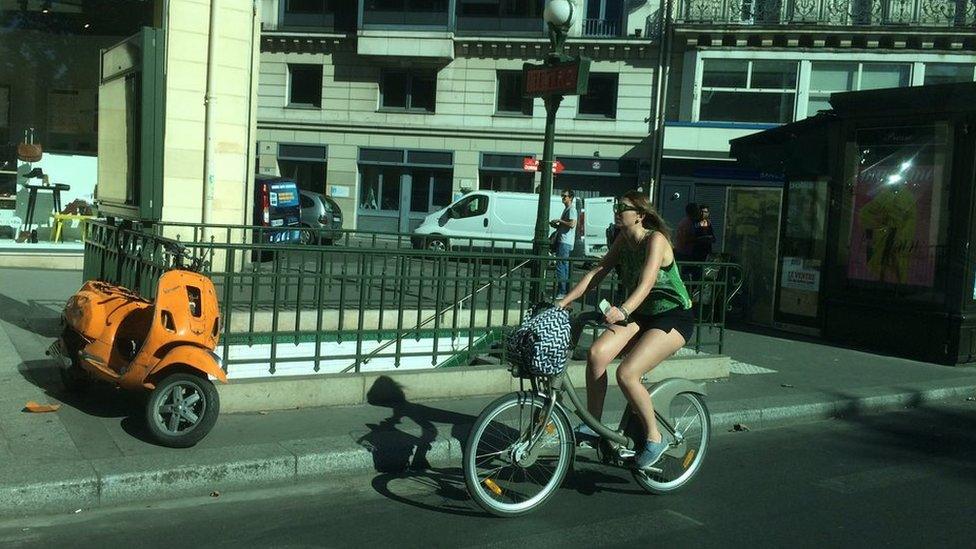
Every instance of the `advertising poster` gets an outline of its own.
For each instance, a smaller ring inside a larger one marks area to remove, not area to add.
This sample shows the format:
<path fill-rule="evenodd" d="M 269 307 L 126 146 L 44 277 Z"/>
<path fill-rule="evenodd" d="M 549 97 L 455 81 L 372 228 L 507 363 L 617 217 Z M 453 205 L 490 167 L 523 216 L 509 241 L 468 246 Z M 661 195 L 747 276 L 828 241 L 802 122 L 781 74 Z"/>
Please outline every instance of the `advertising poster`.
<path fill-rule="evenodd" d="M 820 262 L 797 257 L 784 257 L 781 266 L 779 312 L 812 318 L 817 316 L 818 298 L 820 286 Z"/>
<path fill-rule="evenodd" d="M 890 284 L 931 287 L 934 281 L 936 255 L 939 244 L 938 236 L 940 207 L 944 182 L 945 142 L 944 132 L 933 126 L 921 128 L 886 128 L 859 131 L 857 135 L 859 154 L 854 190 L 853 211 L 847 274 L 849 279 Z"/>
<path fill-rule="evenodd" d="M 778 243 L 782 190 L 771 188 L 728 188 L 724 250 L 731 255 L 731 260 L 742 265 L 744 282 L 740 297 L 736 302 L 748 321 L 762 325 L 773 325 L 773 307 L 778 259 Z"/>

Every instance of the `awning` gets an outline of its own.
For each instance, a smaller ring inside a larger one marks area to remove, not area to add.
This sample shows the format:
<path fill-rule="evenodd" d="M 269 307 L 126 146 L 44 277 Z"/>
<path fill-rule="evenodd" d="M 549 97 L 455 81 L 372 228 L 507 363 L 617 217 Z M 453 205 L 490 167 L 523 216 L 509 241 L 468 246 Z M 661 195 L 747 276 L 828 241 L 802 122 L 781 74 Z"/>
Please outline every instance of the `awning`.
<path fill-rule="evenodd" d="M 783 175 L 787 177 L 826 174 L 828 169 L 828 147 L 830 128 L 839 120 L 830 110 L 802 120 L 731 140 L 730 155 L 738 161 L 739 166 L 762 172 Z"/>

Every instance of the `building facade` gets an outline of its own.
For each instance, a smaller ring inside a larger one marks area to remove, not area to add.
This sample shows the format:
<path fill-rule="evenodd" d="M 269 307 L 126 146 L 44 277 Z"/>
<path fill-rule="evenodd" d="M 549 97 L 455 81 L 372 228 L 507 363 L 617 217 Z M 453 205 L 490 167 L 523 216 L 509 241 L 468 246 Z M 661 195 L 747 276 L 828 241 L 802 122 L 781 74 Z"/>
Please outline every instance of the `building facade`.
<path fill-rule="evenodd" d="M 303 188 L 331 195 L 344 208 L 346 225 L 363 230 L 410 231 L 430 212 L 441 208 L 468 189 L 534 191 L 540 175 L 523 169 L 524 157 L 541 157 L 545 119 L 543 101 L 521 98 L 521 68 L 525 62 L 542 62 L 550 47 L 542 17 L 544 2 L 459 0 L 421 1 L 300 2 L 285 0 L 264 1 L 258 112 L 258 171 L 295 177 Z M 572 188 L 589 195 L 614 194 L 639 186 L 647 178 L 648 140 L 656 50 L 646 36 L 654 5 L 642 5 L 625 14 L 622 1 L 596 0 L 576 4 L 583 16 L 571 30 L 567 50 L 593 59 L 588 95 L 565 97 L 558 112 L 555 155 L 566 167 L 555 179 L 555 189 Z"/>
<path fill-rule="evenodd" d="M 973 81 L 976 76 L 976 3 L 964 0 L 807 0 L 787 3 L 776 0 L 678 0 L 674 7 L 672 32 L 668 41 L 669 76 L 666 131 L 664 141 L 665 170 L 656 200 L 670 222 L 681 218 L 687 201 L 709 203 L 722 244 L 729 188 L 782 185 L 777 175 L 732 170 L 728 153 L 730 140 L 811 116 L 828 107 L 830 93 L 955 82 Z"/>

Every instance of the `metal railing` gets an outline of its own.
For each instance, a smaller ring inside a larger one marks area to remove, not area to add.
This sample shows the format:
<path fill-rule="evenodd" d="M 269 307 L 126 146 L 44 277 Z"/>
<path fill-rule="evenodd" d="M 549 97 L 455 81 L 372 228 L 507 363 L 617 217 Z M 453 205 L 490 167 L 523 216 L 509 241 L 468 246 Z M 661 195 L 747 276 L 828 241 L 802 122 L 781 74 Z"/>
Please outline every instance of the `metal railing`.
<path fill-rule="evenodd" d="M 601 37 L 605 38 L 612 37 L 617 37 L 620 35 L 619 30 L 619 26 L 616 21 L 600 19 L 584 19 L 583 24 L 583 36 L 588 37 Z"/>
<path fill-rule="evenodd" d="M 744 24 L 767 25 L 812 24 L 834 26 L 867 26 L 910 25 L 928 27 L 972 27 L 976 21 L 976 1 L 972 0 L 705 0 L 679 0 L 676 18 L 676 23 L 703 24 Z"/>
<path fill-rule="evenodd" d="M 97 222 L 89 223 L 85 251 L 84 277 L 118 283 L 152 298 L 159 275 L 172 265 L 162 249 L 163 234 L 178 227 L 186 234 L 210 233 L 209 240 L 182 238 L 183 244 L 196 256 L 213 257 L 207 271 L 215 285 L 222 313 L 221 356 L 231 377 L 310 374 L 320 372 L 356 372 L 407 367 L 445 367 L 469 364 L 474 357 L 498 353 L 498 343 L 506 331 L 519 323 L 530 306 L 531 266 L 535 261 L 553 262 L 554 258 L 494 250 L 439 252 L 402 247 L 374 248 L 367 245 L 372 239 L 353 241 L 356 245 L 308 246 L 258 244 L 234 239 L 260 229 L 235 226 L 160 225 L 139 230 Z M 742 282 L 739 266 L 725 262 L 703 265 L 688 265 L 695 273 L 686 283 L 694 296 L 697 331 L 687 347 L 700 351 L 722 352 L 727 303 Z M 615 303 L 623 299 L 614 273 L 582 300 L 584 307 L 594 308 L 603 298 Z M 572 258 L 571 282 L 579 279 L 592 259 Z M 376 235 L 376 241 L 401 242 L 410 235 Z M 552 296 L 556 286 L 551 270 L 543 285 Z"/>

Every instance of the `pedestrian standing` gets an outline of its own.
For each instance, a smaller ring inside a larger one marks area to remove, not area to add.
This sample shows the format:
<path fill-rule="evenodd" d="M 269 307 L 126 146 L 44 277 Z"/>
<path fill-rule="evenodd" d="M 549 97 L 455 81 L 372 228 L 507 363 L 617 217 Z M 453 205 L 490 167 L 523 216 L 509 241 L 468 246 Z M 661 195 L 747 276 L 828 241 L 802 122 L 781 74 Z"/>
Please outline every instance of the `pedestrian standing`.
<path fill-rule="evenodd" d="M 693 233 L 694 239 L 692 249 L 692 260 L 698 262 L 702 262 L 707 260 L 712 251 L 713 245 L 716 240 L 714 233 L 713 227 L 710 221 L 710 211 L 707 205 L 699 204 L 699 221 L 693 225 Z"/>
<path fill-rule="evenodd" d="M 574 191 L 569 189 L 560 193 L 564 209 L 560 217 L 550 221 L 550 225 L 556 229 L 555 241 L 557 261 L 556 265 L 557 285 L 557 292 L 556 299 L 562 299 L 568 290 L 569 272 L 569 263 L 568 259 L 574 247 L 575 241 L 575 229 L 578 217 L 575 206 Z"/>
<path fill-rule="evenodd" d="M 691 260 L 694 252 L 694 228 L 700 218 L 700 213 L 699 206 L 695 203 L 688 203 L 685 208 L 686 215 L 678 224 L 676 228 L 675 235 L 674 250 L 676 258 L 680 261 L 687 261 Z"/>

